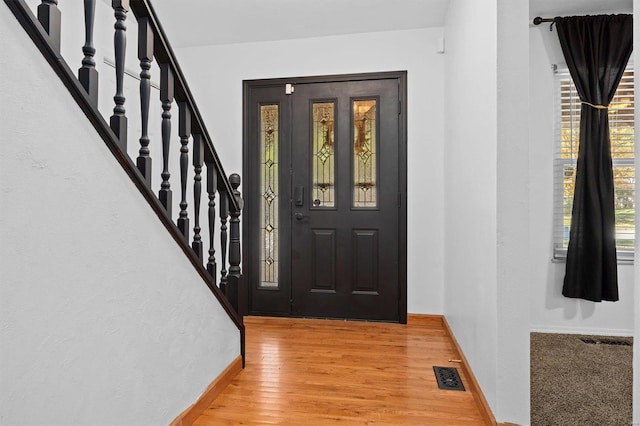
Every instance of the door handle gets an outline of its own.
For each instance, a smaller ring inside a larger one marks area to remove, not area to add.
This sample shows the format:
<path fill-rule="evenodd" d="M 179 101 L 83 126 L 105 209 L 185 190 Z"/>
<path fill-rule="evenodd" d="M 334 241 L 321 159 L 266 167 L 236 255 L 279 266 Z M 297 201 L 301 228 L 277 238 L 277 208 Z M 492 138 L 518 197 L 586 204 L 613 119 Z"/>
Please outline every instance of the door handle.
<path fill-rule="evenodd" d="M 302 186 L 296 186 L 294 190 L 294 204 L 296 207 L 300 207 L 304 206 L 304 187 Z"/>
<path fill-rule="evenodd" d="M 303 220 L 304 218 L 304 214 L 300 212 L 296 212 L 294 215 L 295 219 L 299 221 Z"/>

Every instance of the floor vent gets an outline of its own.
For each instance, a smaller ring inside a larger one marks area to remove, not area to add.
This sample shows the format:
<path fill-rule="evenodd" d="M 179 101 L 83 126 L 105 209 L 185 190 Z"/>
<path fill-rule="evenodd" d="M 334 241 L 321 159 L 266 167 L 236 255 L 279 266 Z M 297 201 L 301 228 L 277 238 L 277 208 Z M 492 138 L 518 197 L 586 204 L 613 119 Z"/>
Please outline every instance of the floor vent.
<path fill-rule="evenodd" d="M 580 338 L 581 341 L 587 344 L 593 344 L 598 345 L 600 344 L 605 345 L 628 346 L 632 346 L 632 342 L 628 340 L 623 339 L 601 338 L 603 339 L 593 338 Z"/>
<path fill-rule="evenodd" d="M 456 368 L 450 367 L 440 367 L 434 366 L 433 369 L 440 389 L 451 390 L 458 390 L 465 391 L 462 381 L 458 373 Z"/>

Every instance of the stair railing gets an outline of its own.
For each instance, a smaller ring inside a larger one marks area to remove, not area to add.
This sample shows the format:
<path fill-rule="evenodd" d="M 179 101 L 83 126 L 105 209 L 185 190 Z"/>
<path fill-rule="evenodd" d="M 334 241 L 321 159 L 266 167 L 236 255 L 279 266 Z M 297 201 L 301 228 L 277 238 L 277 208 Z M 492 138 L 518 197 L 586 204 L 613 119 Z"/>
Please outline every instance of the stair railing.
<path fill-rule="evenodd" d="M 116 79 L 113 113 L 107 122 L 98 109 L 98 73 L 96 69 L 94 38 L 96 0 L 84 0 L 84 18 L 85 40 L 82 50 L 84 55 L 77 76 L 60 54 L 62 16 L 57 0 L 42 0 L 37 9 L 37 19 L 24 0 L 4 0 L 68 89 L 121 165 L 204 280 L 241 332 L 242 354 L 244 358 L 244 330 L 241 314 L 246 308 L 241 294 L 243 283 L 240 265 L 240 218 L 243 202 L 239 189 L 241 181 L 239 175 L 233 174 L 227 177 L 195 101 L 165 33 L 149 0 L 112 0 L 114 23 L 114 64 Z M 128 140 L 131 136 L 125 109 L 124 85 L 127 20 L 130 10 L 135 17 L 138 27 L 138 46 L 141 131 L 137 158 L 132 159 L 127 152 Z M 162 109 L 161 137 L 162 141 L 162 181 L 157 196 L 152 189 L 152 159 L 149 148 L 149 120 L 151 85 L 151 63 L 156 60 L 160 70 L 159 90 Z M 169 163 L 169 154 L 179 152 L 179 211 L 175 223 L 172 214 L 173 191 Z M 179 149 L 171 138 L 171 127 L 175 122 L 174 103 L 178 109 Z M 220 225 L 219 245 L 220 251 L 220 275 L 218 280 L 218 261 L 216 257 L 216 206 L 218 210 Z M 187 180 L 190 158 L 193 169 L 193 183 Z M 193 201 L 193 218 L 189 217 L 187 206 Z M 189 199 L 187 188 L 192 185 L 193 200 Z M 203 230 L 208 230 L 208 241 L 204 241 Z M 200 216 L 202 206 L 206 211 L 206 219 Z"/>

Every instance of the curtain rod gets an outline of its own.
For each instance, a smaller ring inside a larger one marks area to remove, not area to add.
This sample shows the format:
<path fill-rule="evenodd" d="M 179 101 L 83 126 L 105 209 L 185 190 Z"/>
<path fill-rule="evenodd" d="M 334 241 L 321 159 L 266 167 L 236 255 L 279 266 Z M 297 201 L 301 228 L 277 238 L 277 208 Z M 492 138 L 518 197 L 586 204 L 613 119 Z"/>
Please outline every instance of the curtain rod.
<path fill-rule="evenodd" d="M 555 22 L 555 18 L 547 18 L 535 17 L 533 20 L 533 24 L 535 25 L 539 25 L 543 23 L 547 23 L 548 22 L 553 23 Z"/>
<path fill-rule="evenodd" d="M 533 24 L 535 25 L 539 25 L 543 23 L 551 23 L 550 30 L 552 30 L 554 23 L 555 25 L 556 19 L 557 18 L 543 18 L 538 16 L 533 19 Z"/>

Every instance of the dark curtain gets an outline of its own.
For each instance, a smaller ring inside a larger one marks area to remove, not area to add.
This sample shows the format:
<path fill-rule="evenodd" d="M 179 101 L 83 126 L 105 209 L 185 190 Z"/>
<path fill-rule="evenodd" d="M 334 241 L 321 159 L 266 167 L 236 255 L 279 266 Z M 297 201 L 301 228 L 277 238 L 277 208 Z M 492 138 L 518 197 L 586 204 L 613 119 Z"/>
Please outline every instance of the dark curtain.
<path fill-rule="evenodd" d="M 632 50 L 632 15 L 601 15 L 594 16 L 560 17 L 554 19 L 565 59 L 582 103 L 581 111 L 580 136 L 571 226 L 566 265 L 566 271 L 562 294 L 567 297 L 578 298 L 599 302 L 603 300 L 618 301 L 617 268 L 615 237 L 614 192 L 607 105 L 611 102 Z"/>

